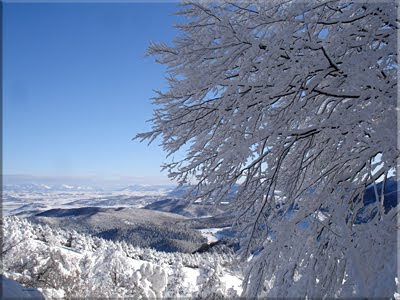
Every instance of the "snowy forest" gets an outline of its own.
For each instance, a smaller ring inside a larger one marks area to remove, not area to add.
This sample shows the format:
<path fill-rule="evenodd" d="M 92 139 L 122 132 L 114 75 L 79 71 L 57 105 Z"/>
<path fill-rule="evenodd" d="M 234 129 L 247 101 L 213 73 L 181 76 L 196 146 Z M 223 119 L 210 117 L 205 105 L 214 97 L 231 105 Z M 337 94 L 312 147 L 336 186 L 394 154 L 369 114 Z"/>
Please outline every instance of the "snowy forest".
<path fill-rule="evenodd" d="M 2 253 L 3 265 L 3 275 L 19 282 L 25 286 L 38 288 L 46 298 L 113 298 L 128 297 L 136 299 L 167 298 L 204 298 L 213 297 L 226 298 L 237 297 L 241 290 L 237 260 L 229 249 L 225 251 L 200 254 L 188 254 L 176 252 L 171 253 L 161 252 L 148 248 L 140 248 L 124 242 L 115 242 L 82 234 L 72 231 L 65 231 L 59 228 L 53 229 L 48 226 L 33 224 L 24 218 L 12 217 L 5 217 L 2 224 L 4 232 Z"/>
<path fill-rule="evenodd" d="M 158 140 L 168 156 L 162 168 L 185 191 L 184 196 L 175 198 L 170 194 L 161 194 L 140 208 L 168 212 L 172 215 L 146 214 L 146 223 L 163 217 L 163 224 L 150 223 L 139 228 L 145 238 L 114 239 L 95 230 L 79 232 L 78 224 L 101 227 L 101 221 L 91 217 L 99 213 L 117 216 L 119 211 L 93 210 L 74 220 L 77 211 L 60 210 L 36 214 L 34 219 L 15 216 L 3 217 L 3 274 L 27 287 L 37 288 L 46 298 L 129 297 L 137 299 L 164 298 L 226 299 L 237 298 L 327 298 L 380 297 L 400 299 L 398 273 L 398 195 L 397 172 L 399 153 L 398 141 L 397 58 L 398 1 L 382 2 L 326 0 L 225 1 L 183 1 L 177 14 L 183 21 L 175 26 L 181 33 L 169 43 L 150 42 L 147 55 L 166 67 L 167 90 L 157 91 L 153 100 L 154 110 L 150 131 L 137 134 L 134 139 L 151 143 Z M 131 221 L 120 218 L 125 230 L 139 219 Z M 109 227 L 107 233 L 120 234 L 123 230 Z M 151 239 L 156 235 L 157 248 Z"/>

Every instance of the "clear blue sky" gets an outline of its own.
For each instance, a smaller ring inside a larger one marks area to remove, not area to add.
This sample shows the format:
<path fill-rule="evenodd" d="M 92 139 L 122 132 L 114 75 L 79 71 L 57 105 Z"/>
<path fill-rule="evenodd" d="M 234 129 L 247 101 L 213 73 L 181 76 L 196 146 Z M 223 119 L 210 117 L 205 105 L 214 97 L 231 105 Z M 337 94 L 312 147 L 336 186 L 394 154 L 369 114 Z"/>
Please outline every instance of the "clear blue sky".
<path fill-rule="evenodd" d="M 102 3 L 27 3 L 4 3 L 3 8 L 3 174 L 19 174 L 61 176 L 129 176 L 155 178 L 160 177 L 160 164 L 165 160 L 165 154 L 156 142 L 150 146 L 130 139 L 137 133 L 148 129 L 150 125 L 144 121 L 151 118 L 153 108 L 149 99 L 154 95 L 153 89 L 166 89 L 165 67 L 155 63 L 152 57 L 144 57 L 150 40 L 169 42 L 179 33 L 172 25 L 180 20 L 171 14 L 177 10 L 177 3 L 126 3 L 122 4 Z"/>

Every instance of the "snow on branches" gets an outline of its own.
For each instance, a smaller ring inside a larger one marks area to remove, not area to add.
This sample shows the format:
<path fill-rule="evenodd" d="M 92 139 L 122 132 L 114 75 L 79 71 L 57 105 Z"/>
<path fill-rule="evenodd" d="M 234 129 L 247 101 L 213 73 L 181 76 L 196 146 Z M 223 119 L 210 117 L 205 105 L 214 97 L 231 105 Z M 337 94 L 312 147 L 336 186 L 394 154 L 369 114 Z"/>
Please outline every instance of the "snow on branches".
<path fill-rule="evenodd" d="M 149 248 L 141 248 L 135 247 L 125 242 L 115 242 L 78 233 L 32 223 L 26 219 L 15 217 L 4 217 L 2 227 L 4 235 L 2 256 L 3 260 L 2 272 L 6 277 L 14 279 L 25 286 L 38 288 L 48 298 L 120 298 L 149 299 L 202 297 L 199 292 L 206 291 L 209 297 L 229 298 L 237 293 L 233 288 L 240 289 L 240 275 L 236 271 L 236 260 L 230 252 L 222 254 L 212 253 L 196 254 L 159 252 Z M 205 272 L 210 272 L 210 278 L 203 277 Z M 209 286 L 213 286 L 215 290 L 209 290 Z M 221 278 L 229 274 L 230 278 Z"/>
<path fill-rule="evenodd" d="M 395 217 L 384 214 L 384 187 L 381 194 L 376 193 L 376 216 L 367 224 L 354 224 L 358 211 L 363 207 L 363 194 L 367 186 L 386 179 L 394 172 L 399 154 L 397 143 L 397 38 L 398 21 L 396 17 L 397 2 L 301 1 L 222 1 L 210 2 L 186 1 L 178 14 L 186 16 L 187 23 L 175 25 L 183 32 L 171 45 L 151 43 L 147 54 L 155 56 L 158 62 L 167 66 L 169 90 L 157 92 L 152 131 L 136 135 L 139 139 L 152 141 L 161 135 L 163 148 L 171 155 L 186 145 L 190 145 L 183 159 L 165 164 L 171 178 L 183 183 L 193 180 L 197 181 L 197 197 L 222 198 L 234 184 L 241 184 L 236 200 L 237 222 L 242 230 L 242 249 L 245 257 L 257 253 L 250 263 L 245 295 L 251 296 L 266 294 L 273 296 L 295 295 L 300 290 L 303 296 L 393 296 L 395 283 L 393 268 L 379 274 L 368 269 L 363 258 L 367 253 L 385 267 L 391 263 L 395 241 Z M 370 279 L 389 281 L 387 290 L 369 290 Z M 282 258 L 287 263 L 280 265 Z"/>

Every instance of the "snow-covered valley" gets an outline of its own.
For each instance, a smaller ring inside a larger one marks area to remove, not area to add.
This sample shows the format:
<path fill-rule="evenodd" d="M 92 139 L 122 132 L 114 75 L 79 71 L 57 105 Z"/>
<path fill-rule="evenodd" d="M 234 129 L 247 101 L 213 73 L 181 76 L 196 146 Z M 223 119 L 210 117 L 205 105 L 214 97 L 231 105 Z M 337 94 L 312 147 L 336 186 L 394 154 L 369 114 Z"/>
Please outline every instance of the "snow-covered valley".
<path fill-rule="evenodd" d="M 131 187 L 122 191 L 47 191 L 5 190 L 3 205 L 9 208 L 3 218 L 3 275 L 22 284 L 25 288 L 38 289 L 47 298 L 95 297 L 168 298 L 230 298 L 241 295 L 246 277 L 242 274 L 250 267 L 258 267 L 264 251 L 271 251 L 272 242 L 277 243 L 277 230 L 269 236 L 268 246 L 255 251 L 245 260 L 240 261 L 237 256 L 239 247 L 236 232 L 231 228 L 234 217 L 216 203 L 195 203 L 186 201 L 174 191 L 151 191 L 148 186 L 146 191 L 136 191 Z M 374 243 L 370 243 L 370 237 L 377 229 L 373 222 L 376 212 L 373 208 L 376 189 L 370 185 L 362 200 L 363 206 L 354 217 L 354 241 L 364 249 L 360 254 L 363 260 L 362 266 L 367 274 L 373 274 L 375 269 L 385 268 L 384 272 L 368 279 L 378 278 L 370 293 L 382 294 L 399 285 L 394 281 L 395 265 L 395 243 L 392 226 L 390 221 L 384 231 L 390 239 L 376 233 Z M 389 219 L 396 214 L 398 187 L 397 181 L 389 179 L 384 192 L 380 183 L 376 187 L 378 193 L 384 193 L 383 209 Z M 306 217 L 293 227 L 295 236 L 308 236 L 314 218 L 319 223 L 326 223 L 329 216 L 325 210 Z M 356 267 L 350 259 L 344 272 L 346 280 L 342 282 L 343 288 L 334 291 L 337 295 L 347 292 L 354 295 L 357 277 L 352 275 Z M 286 266 L 286 257 L 292 255 L 290 251 L 298 253 L 298 248 L 282 246 L 274 250 L 289 254 L 280 256 L 279 266 Z M 297 286 L 290 290 L 291 295 L 302 292 L 302 268 L 292 274 Z M 288 224 L 296 220 L 291 216 L 298 212 L 296 207 L 286 214 Z M 265 290 L 273 290 L 272 281 L 266 281 Z M 313 239 L 308 238 L 302 249 L 309 246 Z M 346 257 L 334 261 L 339 264 L 345 261 Z M 318 281 L 312 286 L 317 290 Z M 278 241 L 284 243 L 286 238 Z"/>
<path fill-rule="evenodd" d="M 27 288 L 38 288 L 46 298 L 63 297 L 132 297 L 136 298 L 169 297 L 231 297 L 240 295 L 242 277 L 239 264 L 229 243 L 217 244 L 226 229 L 226 218 L 210 217 L 210 211 L 223 212 L 212 208 L 211 204 L 203 205 L 185 202 L 175 190 L 146 187 L 142 188 L 133 186 L 123 189 L 111 191 L 104 191 L 89 189 L 84 190 L 69 186 L 67 191 L 48 187 L 30 185 L 30 189 L 14 187 L 5 189 L 3 200 L 4 217 L 3 222 L 3 250 L 4 266 L 3 273 L 6 277 L 17 281 Z"/>

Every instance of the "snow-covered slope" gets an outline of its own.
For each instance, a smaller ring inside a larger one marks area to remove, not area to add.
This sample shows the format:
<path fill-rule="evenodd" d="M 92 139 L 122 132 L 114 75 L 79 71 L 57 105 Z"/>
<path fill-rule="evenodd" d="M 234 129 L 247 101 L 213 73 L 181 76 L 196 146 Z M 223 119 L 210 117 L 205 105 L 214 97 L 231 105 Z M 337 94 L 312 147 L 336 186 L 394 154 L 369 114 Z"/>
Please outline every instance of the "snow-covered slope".
<path fill-rule="evenodd" d="M 174 213 L 177 214 L 192 218 L 197 217 L 204 217 L 222 213 L 224 210 L 215 206 L 216 205 L 208 204 L 194 203 L 184 199 L 178 198 L 169 198 L 156 201 L 145 206 L 144 208 L 154 210 Z"/>
<path fill-rule="evenodd" d="M 206 241 L 201 234 L 182 223 L 186 218 L 180 215 L 144 209 L 119 207 L 120 208 L 94 207 L 83 207 L 71 209 L 52 209 L 28 218 L 35 222 L 61 228 L 69 229 L 107 239 L 117 241 L 125 241 L 133 245 L 143 247 L 150 247 L 161 251 L 172 252 L 174 251 L 191 253 L 200 247 Z"/>
<path fill-rule="evenodd" d="M 6 217 L 3 221 L 4 239 L 3 252 L 4 272 L 5 276 L 16 280 L 25 286 L 38 288 L 48 298 L 62 297 L 66 298 L 81 297 L 131 297 L 136 299 L 157 297 L 164 298 L 190 297 L 231 298 L 241 293 L 241 276 L 238 270 L 238 263 L 229 250 L 222 253 L 191 254 L 158 252 L 154 250 L 134 247 L 122 242 L 114 242 L 79 234 L 73 231 L 55 230 L 47 226 L 35 225 L 22 218 L 12 217 Z"/>

